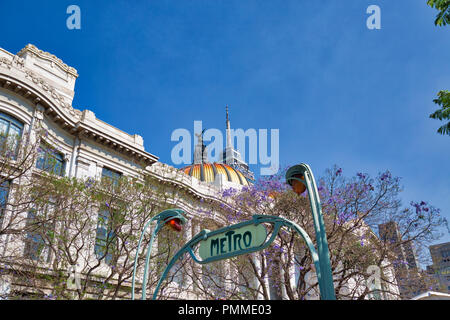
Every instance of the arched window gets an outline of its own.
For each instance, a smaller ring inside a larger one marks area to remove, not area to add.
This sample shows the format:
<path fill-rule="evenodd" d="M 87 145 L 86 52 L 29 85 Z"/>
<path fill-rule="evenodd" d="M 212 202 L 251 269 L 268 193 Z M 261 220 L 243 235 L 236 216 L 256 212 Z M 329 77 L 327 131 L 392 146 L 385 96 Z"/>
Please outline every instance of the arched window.
<path fill-rule="evenodd" d="M 6 114 L 0 112 L 0 155 L 12 158 L 16 156 L 19 143 L 22 136 L 23 128 L 23 124 L 12 117 Z"/>

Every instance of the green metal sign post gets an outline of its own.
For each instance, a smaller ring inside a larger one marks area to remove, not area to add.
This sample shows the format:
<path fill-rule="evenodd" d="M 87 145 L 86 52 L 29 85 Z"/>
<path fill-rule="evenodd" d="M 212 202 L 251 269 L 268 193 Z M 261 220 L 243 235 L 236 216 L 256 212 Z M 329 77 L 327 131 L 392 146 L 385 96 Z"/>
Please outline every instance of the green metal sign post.
<path fill-rule="evenodd" d="M 286 182 L 292 186 L 294 191 L 298 194 L 302 194 L 307 189 L 308 193 L 315 231 L 319 258 L 320 262 L 321 278 L 318 277 L 320 288 L 321 286 L 321 298 L 325 300 L 336 300 L 334 287 L 332 273 L 328 244 L 320 199 L 316 183 L 311 169 L 309 165 L 302 163 L 289 168 L 289 169 L 286 173 Z"/>
<path fill-rule="evenodd" d="M 313 243 L 305 230 L 293 222 L 278 216 L 258 215 L 254 215 L 251 220 L 246 221 L 230 226 L 225 227 L 214 231 L 203 230 L 196 235 L 179 250 L 173 257 L 165 269 L 158 283 L 152 298 L 156 299 L 162 283 L 177 260 L 188 252 L 192 258 L 196 263 L 205 264 L 212 262 L 262 250 L 268 247 L 275 239 L 281 227 L 287 227 L 297 232 L 305 241 L 311 254 L 319 281 L 319 287 L 321 294 L 321 298 L 325 299 L 323 283 L 320 280 L 322 277 L 319 257 Z M 273 224 L 273 230 L 271 236 L 267 240 L 267 232 L 264 223 L 268 223 Z M 197 246 L 199 247 L 200 260 L 194 252 Z"/>

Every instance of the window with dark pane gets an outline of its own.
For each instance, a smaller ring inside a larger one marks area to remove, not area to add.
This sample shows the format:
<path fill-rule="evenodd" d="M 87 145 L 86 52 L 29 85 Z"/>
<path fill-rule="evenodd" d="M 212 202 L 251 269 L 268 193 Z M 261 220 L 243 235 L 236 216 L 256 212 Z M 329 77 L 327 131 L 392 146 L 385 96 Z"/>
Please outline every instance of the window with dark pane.
<path fill-rule="evenodd" d="M 113 214 L 116 214 L 108 208 L 104 208 L 99 211 L 98 216 L 98 222 L 97 227 L 95 249 L 94 249 L 96 257 L 100 260 L 104 259 L 107 264 L 111 264 L 113 259 L 113 255 L 116 248 L 116 242 L 117 238 L 114 232 Z"/>
<path fill-rule="evenodd" d="M 44 144 L 41 144 L 38 150 L 38 155 L 36 163 L 36 168 L 40 169 L 58 176 L 64 176 L 65 163 L 63 155 L 55 150 L 49 146 Z"/>
<path fill-rule="evenodd" d="M 122 175 L 121 173 L 111 169 L 104 167 L 103 166 L 102 173 L 102 178 L 110 183 L 112 183 L 113 186 L 117 186 Z"/>
<path fill-rule="evenodd" d="M 0 112 L 0 155 L 5 156 L 9 158 L 15 158 L 17 154 L 18 150 L 19 143 L 22 136 L 23 128 L 23 124 L 12 117 L 6 114 Z"/>
<path fill-rule="evenodd" d="M 9 181 L 5 181 L 0 184 L 0 226 L 2 223 L 3 219 L 6 209 L 7 202 L 9 193 Z"/>
<path fill-rule="evenodd" d="M 52 241 L 52 236 L 54 233 L 54 226 L 52 223 L 49 215 L 52 211 L 55 204 L 50 202 L 42 207 L 32 209 L 28 211 L 27 219 L 26 236 L 24 252 L 24 256 L 35 261 L 39 261 L 50 262 L 51 255 L 50 254 L 49 246 Z"/>

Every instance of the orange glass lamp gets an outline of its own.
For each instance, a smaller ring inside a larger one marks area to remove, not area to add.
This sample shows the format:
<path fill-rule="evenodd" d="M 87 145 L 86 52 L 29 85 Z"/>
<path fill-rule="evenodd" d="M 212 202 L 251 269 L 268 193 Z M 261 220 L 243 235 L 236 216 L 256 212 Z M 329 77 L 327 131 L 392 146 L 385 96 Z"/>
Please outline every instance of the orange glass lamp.
<path fill-rule="evenodd" d="M 182 228 L 182 225 L 185 223 L 179 218 L 173 218 L 171 219 L 166 221 L 165 224 L 173 230 L 177 232 L 181 232 Z"/>
<path fill-rule="evenodd" d="M 291 180 L 289 180 L 292 187 L 293 191 L 299 195 L 304 193 L 306 189 L 306 185 L 301 181 L 299 180 L 303 180 L 304 182 L 304 176 L 299 174 L 296 174 L 292 176 Z M 297 179 L 292 179 L 295 178 Z"/>
<path fill-rule="evenodd" d="M 287 171 L 286 176 L 286 182 L 292 187 L 293 191 L 299 195 L 305 192 L 306 188 L 307 190 L 304 174 L 305 170 L 303 166 L 293 166 Z"/>
<path fill-rule="evenodd" d="M 150 226 L 152 222 L 156 221 L 156 225 L 154 229 L 148 246 L 144 269 L 144 273 L 142 285 L 142 300 L 146 300 L 147 280 L 149 265 L 150 256 L 153 245 L 152 246 L 154 239 L 161 228 L 166 225 L 176 232 L 180 232 L 187 219 L 184 215 L 184 211 L 180 209 L 175 208 L 165 210 L 156 215 L 147 222 L 142 230 L 138 245 L 136 252 L 134 264 L 133 274 L 132 281 L 132 288 L 131 297 L 134 301 L 135 291 L 135 280 L 137 265 L 138 257 L 141 245 L 146 229 Z"/>

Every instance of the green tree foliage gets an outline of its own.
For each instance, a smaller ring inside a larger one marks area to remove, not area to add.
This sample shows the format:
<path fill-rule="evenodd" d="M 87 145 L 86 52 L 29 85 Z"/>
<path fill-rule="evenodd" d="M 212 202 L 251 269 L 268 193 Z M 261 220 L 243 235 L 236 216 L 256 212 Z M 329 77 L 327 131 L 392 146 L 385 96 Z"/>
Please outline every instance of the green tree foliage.
<path fill-rule="evenodd" d="M 435 25 L 440 26 L 444 26 L 448 24 L 450 24 L 450 0 L 428 0 L 427 3 L 430 7 L 434 8 L 440 11 L 437 16 L 435 21 Z"/>
<path fill-rule="evenodd" d="M 434 119 L 445 120 L 445 119 L 450 120 L 450 92 L 447 90 L 443 90 L 438 93 L 438 99 L 432 100 L 442 108 L 439 109 L 430 115 L 430 118 Z M 437 16 L 435 21 L 435 25 L 440 26 L 444 26 L 450 23 L 450 0 L 428 0 L 427 3 L 430 7 L 435 8 L 440 11 Z M 449 121 L 438 129 L 438 133 L 445 135 L 450 135 L 450 121 Z"/>
<path fill-rule="evenodd" d="M 433 101 L 442 108 L 440 109 L 439 109 L 430 115 L 430 118 L 434 119 L 443 120 L 450 120 L 450 91 L 446 90 L 443 90 L 438 93 L 438 98 L 434 100 Z M 438 128 L 437 132 L 444 135 L 450 135 L 450 121 Z"/>

